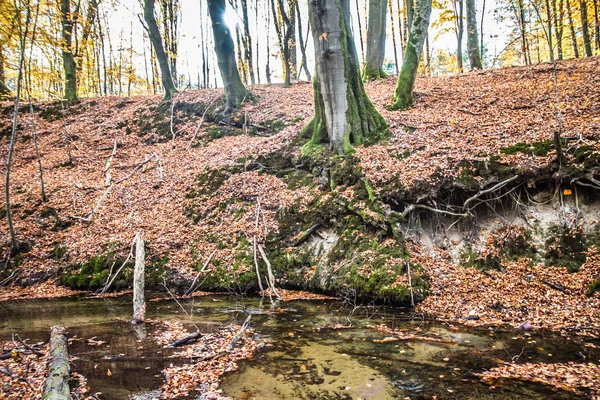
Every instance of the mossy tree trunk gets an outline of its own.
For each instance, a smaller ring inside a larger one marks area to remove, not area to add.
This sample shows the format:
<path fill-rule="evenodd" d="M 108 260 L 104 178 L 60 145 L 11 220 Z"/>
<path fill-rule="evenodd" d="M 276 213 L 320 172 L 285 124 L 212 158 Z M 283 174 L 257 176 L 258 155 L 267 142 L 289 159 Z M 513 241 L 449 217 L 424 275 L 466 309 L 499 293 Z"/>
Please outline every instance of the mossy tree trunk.
<path fill-rule="evenodd" d="M 467 44 L 468 56 L 471 70 L 478 69 L 483 69 L 479 44 L 477 21 L 476 4 L 475 0 L 466 0 L 467 24 Z"/>
<path fill-rule="evenodd" d="M 70 0 L 61 0 L 62 35 L 62 51 L 63 65 L 65 76 L 64 96 L 67 101 L 75 101 L 78 99 L 77 88 L 77 76 L 75 59 L 72 49 L 72 43 L 73 25 Z"/>
<path fill-rule="evenodd" d="M 252 94 L 247 90 L 240 77 L 235 56 L 235 49 L 233 39 L 223 17 L 226 9 L 225 0 L 208 0 L 209 15 L 211 19 L 215 45 L 215 50 L 217 57 L 218 64 L 224 86 L 225 98 L 226 103 L 225 112 L 227 113 L 238 107 L 244 100 L 248 100 L 253 98 Z"/>
<path fill-rule="evenodd" d="M 366 60 L 363 71 L 363 79 L 367 80 L 384 78 L 388 76 L 383 70 L 383 64 L 385 52 L 386 26 L 387 3 L 386 0 L 369 0 L 368 28 L 367 33 L 367 43 Z"/>
<path fill-rule="evenodd" d="M 305 128 L 303 132 L 311 135 L 311 140 L 307 146 L 328 143 L 332 151 L 338 154 L 350 153 L 353 145 L 359 145 L 385 128 L 386 124 L 383 118 L 375 108 L 366 94 L 361 77 L 359 62 L 353 37 L 351 32 L 349 0 L 309 0 L 309 17 L 312 28 L 316 63 L 316 72 L 314 80 L 315 117 Z"/>
<path fill-rule="evenodd" d="M 432 8 L 432 0 L 418 0 L 416 4 L 413 23 L 410 29 L 409 37 L 405 51 L 404 60 L 398 79 L 393 99 L 394 103 L 391 108 L 394 109 L 405 109 L 411 106 L 414 102 L 413 90 L 418 70 L 420 59 L 429 25 L 429 20 Z"/>
<path fill-rule="evenodd" d="M 156 58 L 157 58 L 161 73 L 161 78 L 165 92 L 165 99 L 170 100 L 175 93 L 176 89 L 171 72 L 169 60 L 165 52 L 163 43 L 157 23 L 154 14 L 155 4 L 155 0 L 144 0 L 144 19 L 147 25 L 147 28 L 150 40 L 155 51 Z"/>

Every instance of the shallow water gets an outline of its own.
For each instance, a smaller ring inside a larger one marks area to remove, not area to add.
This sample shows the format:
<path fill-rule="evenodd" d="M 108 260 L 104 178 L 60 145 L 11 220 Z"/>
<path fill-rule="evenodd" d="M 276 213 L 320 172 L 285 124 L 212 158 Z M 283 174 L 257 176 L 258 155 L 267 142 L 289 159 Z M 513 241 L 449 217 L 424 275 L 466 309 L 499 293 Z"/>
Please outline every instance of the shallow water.
<path fill-rule="evenodd" d="M 282 313 L 270 313 L 270 304 L 255 298 L 242 300 L 226 296 L 209 296 L 182 302 L 187 311 L 193 310 L 192 321 L 206 333 L 231 320 L 243 321 L 249 312 L 253 313 L 252 324 L 258 341 L 265 340 L 270 344 L 253 359 L 241 362 L 239 370 L 224 377 L 221 386 L 224 394 L 240 399 L 393 399 L 409 397 L 413 399 L 573 399 L 577 396 L 524 382 L 512 382 L 492 390 L 473 375 L 518 355 L 521 362 L 579 362 L 598 359 L 593 349 L 558 336 L 537 333 L 527 336 L 517 331 L 505 332 L 459 328 L 418 320 L 409 320 L 403 310 L 386 308 L 352 311 L 338 303 L 319 301 L 301 301 L 282 303 L 278 306 L 291 309 Z M 160 371 L 169 365 L 184 362 L 168 357 L 173 350 L 159 348 L 152 340 L 153 326 L 134 327 L 128 322 L 131 315 L 131 296 L 110 299 L 81 299 L 37 300 L 0 303 L 0 340 L 9 339 L 14 332 L 33 341 L 48 341 L 50 325 L 62 324 L 68 327 L 70 339 L 69 352 L 74 357 L 73 369 L 87 377 L 92 393 L 102 392 L 102 399 L 126 399 L 133 394 L 158 389 L 162 382 Z M 420 334 L 446 339 L 452 343 L 409 341 L 376 343 L 386 335 L 367 328 L 345 329 L 319 329 L 328 324 L 347 323 L 350 318 L 354 324 L 383 324 L 411 332 L 421 328 Z M 147 319 L 191 321 L 173 300 L 147 302 Z M 98 346 L 89 345 L 90 338 L 107 342 Z"/>

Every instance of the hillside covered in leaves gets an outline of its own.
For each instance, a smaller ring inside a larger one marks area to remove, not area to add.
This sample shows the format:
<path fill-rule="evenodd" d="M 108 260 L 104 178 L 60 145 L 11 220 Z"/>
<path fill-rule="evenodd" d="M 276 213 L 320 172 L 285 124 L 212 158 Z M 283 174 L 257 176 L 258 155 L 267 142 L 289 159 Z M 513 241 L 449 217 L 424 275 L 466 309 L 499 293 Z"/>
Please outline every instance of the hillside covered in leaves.
<path fill-rule="evenodd" d="M 312 85 L 250 87 L 258 99 L 225 118 L 220 112 L 222 89 L 186 90 L 175 95 L 172 107 L 157 97 L 83 99 L 74 104 L 34 103 L 32 115 L 26 103 L 19 112 L 18 139 L 11 174 L 11 199 L 20 252 L 10 255 L 5 211 L 0 210 L 5 265 L 0 266 L 0 297 L 43 296 L 50 290 L 98 291 L 124 263 L 110 290 L 125 290 L 131 285 L 132 263 L 127 259 L 134 236 L 140 231 L 148 244 L 147 286 L 158 289 L 161 282 L 183 294 L 197 275 L 201 290 L 245 292 L 258 291 L 257 269 L 265 277 L 270 264 L 278 287 L 357 296 L 391 304 L 416 305 L 419 312 L 449 320 L 460 319 L 472 324 L 529 324 L 550 329 L 563 329 L 595 335 L 600 334 L 600 200 L 600 85 L 600 58 L 557 62 L 556 74 L 551 64 L 465 73 L 450 77 L 420 78 L 416 84 L 416 106 L 406 111 L 388 111 L 394 87 L 394 78 L 365 84 L 369 96 L 388 124 L 388 132 L 376 142 L 358 147 L 352 155 L 334 156 L 324 147 L 304 147 L 302 128 L 312 119 Z M 0 135 L 4 147 L 8 143 L 13 109 L 10 103 L 1 103 Z M 41 198 L 37 145 L 47 200 Z"/>

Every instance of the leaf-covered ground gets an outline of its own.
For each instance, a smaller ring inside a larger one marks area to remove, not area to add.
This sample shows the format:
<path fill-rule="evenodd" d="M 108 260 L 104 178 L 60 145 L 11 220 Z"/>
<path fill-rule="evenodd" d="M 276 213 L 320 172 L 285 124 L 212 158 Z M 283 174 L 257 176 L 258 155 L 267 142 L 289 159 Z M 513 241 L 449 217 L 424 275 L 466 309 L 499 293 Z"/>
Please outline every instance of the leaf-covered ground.
<path fill-rule="evenodd" d="M 58 277 L 62 268 L 80 274 L 70 282 L 89 281 L 102 286 L 112 260 L 125 259 L 136 232 L 143 232 L 151 265 L 156 265 L 157 279 L 191 280 L 210 258 L 209 269 L 239 276 L 255 268 L 253 244 L 265 245 L 267 236 L 280 230 L 280 214 L 309 212 L 315 201 L 327 202 L 327 188 L 319 185 L 320 175 L 304 177 L 296 184 L 274 172 L 294 168 L 283 161 L 301 159 L 298 135 L 313 115 L 311 84 L 298 84 L 291 87 L 261 86 L 251 88 L 259 99 L 227 119 L 220 119 L 214 108 L 223 91 L 219 90 L 184 91 L 176 96 L 171 125 L 171 109 L 157 97 L 85 99 L 64 109 L 57 103 L 36 104 L 35 122 L 48 202 L 41 201 L 32 119 L 26 106 L 20 110 L 18 138 L 11 174 L 11 195 L 16 233 L 30 248 L 12 259 L 10 282 L 29 283 Z M 377 144 L 356 149 L 359 165 L 377 197 L 434 205 L 437 197 L 461 187 L 475 192 L 516 173 L 533 184 L 557 159 L 550 141 L 561 122 L 566 156 L 573 179 L 594 186 L 600 148 L 600 58 L 558 62 L 555 76 L 551 64 L 468 73 L 455 76 L 418 79 L 416 89 L 417 105 L 410 111 L 386 111 L 394 88 L 393 78 L 365 84 L 370 97 L 389 123 L 391 136 Z M 598 276 L 598 258 L 591 253 L 581 271 L 574 274 L 517 261 L 504 265 L 505 272 L 483 272 L 471 267 L 453 265 L 439 255 L 434 256 L 415 246 L 410 259 L 420 264 L 430 278 L 431 294 L 420 307 L 423 312 L 449 319 L 464 319 L 474 309 L 480 319 L 469 323 L 505 322 L 517 326 L 528 320 L 537 328 L 599 330 L 598 293 L 583 293 Z M 12 106 L 3 102 L 0 131 L 3 148 L 7 149 Z M 8 231 L 4 208 L 0 222 L 4 255 L 8 254 Z M 571 295 L 551 288 L 539 279 L 572 284 Z M 24 294 L 11 286 L 0 290 L 3 299 Z M 356 211 L 376 221 L 379 216 L 366 207 Z M 350 186 L 338 197 L 352 200 L 354 193 Z M 490 162 L 501 170 L 485 175 Z M 409 285 L 406 274 L 398 276 L 398 284 Z M 91 258 L 112 253 L 100 262 L 90 263 Z M 584 156 L 575 151 L 586 145 Z"/>

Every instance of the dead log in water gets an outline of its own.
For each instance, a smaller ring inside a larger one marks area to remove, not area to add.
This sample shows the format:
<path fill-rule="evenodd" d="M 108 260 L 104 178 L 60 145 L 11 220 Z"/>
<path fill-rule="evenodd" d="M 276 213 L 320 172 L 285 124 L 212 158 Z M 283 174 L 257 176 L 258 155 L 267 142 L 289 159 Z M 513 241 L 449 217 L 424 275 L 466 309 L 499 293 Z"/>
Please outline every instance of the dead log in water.
<path fill-rule="evenodd" d="M 69 358 L 68 355 L 66 330 L 64 326 L 53 326 L 51 329 L 49 361 L 49 372 L 46 380 L 43 397 L 44 400 L 70 400 L 70 390 L 69 386 L 70 374 Z"/>

